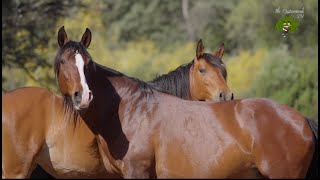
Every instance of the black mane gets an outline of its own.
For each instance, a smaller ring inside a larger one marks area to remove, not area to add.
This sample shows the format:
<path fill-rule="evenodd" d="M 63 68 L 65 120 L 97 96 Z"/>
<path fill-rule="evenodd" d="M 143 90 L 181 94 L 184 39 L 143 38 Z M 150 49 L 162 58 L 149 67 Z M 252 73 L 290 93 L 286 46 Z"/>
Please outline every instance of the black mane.
<path fill-rule="evenodd" d="M 118 71 L 104 66 L 100 64 L 95 63 L 94 62 L 95 66 L 98 66 L 105 70 L 104 72 L 106 76 L 112 77 L 113 76 L 121 76 L 132 80 L 136 82 L 137 82 L 139 89 L 143 92 L 141 93 L 149 94 L 153 94 L 153 90 L 156 90 L 165 93 L 169 94 L 166 90 L 160 87 L 141 80 L 137 78 L 131 77 L 128 76 Z"/>
<path fill-rule="evenodd" d="M 168 74 L 163 74 L 165 75 L 158 76 L 153 80 L 148 83 L 152 85 L 160 88 L 164 91 L 168 93 L 179 97 L 185 99 L 189 99 L 190 97 L 190 93 L 189 74 L 189 70 L 192 65 L 192 61 L 190 63 L 179 66 L 178 68 L 174 70 L 169 72 Z"/>
<path fill-rule="evenodd" d="M 153 80 L 148 83 L 152 85 L 161 88 L 161 90 L 184 99 L 189 99 L 190 97 L 190 93 L 189 74 L 189 70 L 192 65 L 194 61 L 191 62 L 180 66 L 176 69 L 166 74 L 159 76 L 158 76 Z M 204 53 L 203 57 L 201 57 L 207 61 L 207 62 L 213 66 L 218 68 L 221 72 L 226 81 L 227 77 L 227 72 L 224 64 L 222 60 L 208 53 Z"/>

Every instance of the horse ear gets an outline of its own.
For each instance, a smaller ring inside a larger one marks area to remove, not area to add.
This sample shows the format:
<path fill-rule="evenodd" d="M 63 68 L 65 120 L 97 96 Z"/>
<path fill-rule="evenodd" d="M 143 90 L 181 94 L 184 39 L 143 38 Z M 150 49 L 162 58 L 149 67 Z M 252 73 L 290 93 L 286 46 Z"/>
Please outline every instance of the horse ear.
<path fill-rule="evenodd" d="M 87 48 L 88 48 L 91 42 L 92 35 L 90 29 L 86 28 L 86 30 L 83 35 L 81 41 L 79 42 L 83 44 L 81 45 L 83 45 Z"/>
<path fill-rule="evenodd" d="M 218 49 L 213 53 L 213 55 L 221 59 L 222 59 L 224 52 L 224 43 L 222 43 Z"/>
<path fill-rule="evenodd" d="M 198 59 L 203 56 L 204 51 L 204 47 L 202 43 L 202 39 L 200 39 L 197 45 L 196 51 L 196 55 L 197 59 Z"/>
<path fill-rule="evenodd" d="M 63 26 L 59 29 L 58 34 L 58 43 L 61 48 L 68 40 L 68 38 L 64 28 L 64 26 Z"/>

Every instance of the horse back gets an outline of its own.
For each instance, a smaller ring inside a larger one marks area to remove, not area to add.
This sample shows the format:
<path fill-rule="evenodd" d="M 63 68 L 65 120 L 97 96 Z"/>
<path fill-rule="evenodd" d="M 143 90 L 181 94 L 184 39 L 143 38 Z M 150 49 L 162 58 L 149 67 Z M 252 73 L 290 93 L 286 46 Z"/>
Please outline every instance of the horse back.
<path fill-rule="evenodd" d="M 56 105 L 55 103 L 60 103 L 56 99 L 57 97 L 52 93 L 46 89 L 43 88 L 27 87 L 25 88 L 19 88 L 14 90 L 7 93 L 2 96 L 2 126 L 9 128 L 14 128 L 20 132 L 29 131 L 31 127 L 33 131 L 34 130 L 39 131 L 38 134 L 43 134 L 46 129 L 46 125 L 48 124 L 50 119 L 48 116 L 55 114 L 54 112 Z"/>

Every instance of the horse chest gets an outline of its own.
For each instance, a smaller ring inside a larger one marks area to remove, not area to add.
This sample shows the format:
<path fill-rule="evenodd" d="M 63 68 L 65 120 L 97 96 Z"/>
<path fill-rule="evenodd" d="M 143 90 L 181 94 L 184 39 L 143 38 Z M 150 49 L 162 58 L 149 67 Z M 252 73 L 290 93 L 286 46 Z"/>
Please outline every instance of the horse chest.
<path fill-rule="evenodd" d="M 85 125 L 84 123 L 79 123 L 75 129 L 71 126 L 66 126 L 63 128 L 56 127 L 52 129 L 49 137 L 47 137 L 46 143 L 47 147 L 42 151 L 40 160 L 39 164 L 40 164 L 48 171 L 55 175 L 55 177 L 83 177 L 83 176 L 88 177 L 101 177 L 101 174 L 106 174 L 105 168 L 101 162 L 99 154 L 91 145 L 95 137 Z"/>

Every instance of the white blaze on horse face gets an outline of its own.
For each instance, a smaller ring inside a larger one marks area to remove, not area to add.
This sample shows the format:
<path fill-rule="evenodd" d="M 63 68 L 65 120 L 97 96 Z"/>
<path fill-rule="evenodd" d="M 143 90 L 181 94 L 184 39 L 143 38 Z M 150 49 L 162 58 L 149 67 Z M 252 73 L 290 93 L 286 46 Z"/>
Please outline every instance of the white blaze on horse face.
<path fill-rule="evenodd" d="M 92 97 L 90 97 L 91 91 L 89 89 L 88 85 L 87 85 L 84 73 L 84 61 L 80 53 L 77 52 L 75 56 L 76 62 L 76 66 L 77 66 L 80 77 L 81 85 L 83 90 L 82 93 L 81 104 L 80 102 L 79 108 L 84 108 L 88 107 L 90 102 L 92 99 Z"/>

